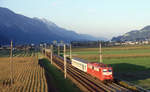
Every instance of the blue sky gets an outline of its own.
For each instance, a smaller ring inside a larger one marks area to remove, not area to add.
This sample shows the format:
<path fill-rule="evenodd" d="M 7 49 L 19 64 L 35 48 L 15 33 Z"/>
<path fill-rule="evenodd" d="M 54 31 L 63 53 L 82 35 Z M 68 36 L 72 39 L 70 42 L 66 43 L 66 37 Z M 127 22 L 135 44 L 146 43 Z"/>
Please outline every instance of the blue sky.
<path fill-rule="evenodd" d="M 22 14 L 29 17 L 36 17 L 45 18 L 55 23 L 61 27 L 71 30 L 73 30 L 79 33 L 85 33 L 93 35 L 99 37 L 101 36 L 109 38 L 120 35 L 127 32 L 131 30 L 140 29 L 145 26 L 150 24 L 150 0 L 0 0 L 0 6 L 9 8 L 17 13 Z"/>

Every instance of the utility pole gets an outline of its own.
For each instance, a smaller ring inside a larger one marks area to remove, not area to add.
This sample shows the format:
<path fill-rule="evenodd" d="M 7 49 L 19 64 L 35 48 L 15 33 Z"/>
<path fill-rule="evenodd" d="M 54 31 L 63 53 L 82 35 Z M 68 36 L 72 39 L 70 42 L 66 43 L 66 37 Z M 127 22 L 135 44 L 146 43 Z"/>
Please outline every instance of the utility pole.
<path fill-rule="evenodd" d="M 46 42 L 45 45 L 45 51 L 44 49 L 45 53 L 45 58 L 46 56 Z"/>
<path fill-rule="evenodd" d="M 60 54 L 60 46 L 58 44 L 58 57 Z"/>
<path fill-rule="evenodd" d="M 72 60 L 72 45 L 70 43 L 70 60 Z"/>
<path fill-rule="evenodd" d="M 35 65 L 37 61 L 36 52 L 36 46 L 34 46 L 34 61 Z"/>
<path fill-rule="evenodd" d="M 53 59 L 52 55 L 53 57 L 53 45 L 51 45 L 50 53 L 51 57 L 51 65 L 53 61 L 52 57 Z"/>
<path fill-rule="evenodd" d="M 101 41 L 99 44 L 99 52 L 100 60 L 99 58 L 101 64 L 103 62 L 102 59 L 102 54 L 101 45 Z"/>
<path fill-rule="evenodd" d="M 66 45 L 64 43 L 64 77 L 66 80 L 66 72 L 67 74 L 66 70 L 67 66 L 66 65 Z"/>
<path fill-rule="evenodd" d="M 44 44 L 42 44 L 42 47 L 41 50 L 43 56 L 43 48 Z"/>
<path fill-rule="evenodd" d="M 10 68 L 11 74 L 10 72 L 11 76 L 11 84 L 13 84 L 13 51 L 12 53 L 13 49 L 13 43 L 11 39 L 11 41 L 10 54 Z"/>
<path fill-rule="evenodd" d="M 39 60 L 38 52 L 39 53 L 38 47 L 36 47 L 37 55 L 36 53 L 37 57 L 37 64 Z"/>

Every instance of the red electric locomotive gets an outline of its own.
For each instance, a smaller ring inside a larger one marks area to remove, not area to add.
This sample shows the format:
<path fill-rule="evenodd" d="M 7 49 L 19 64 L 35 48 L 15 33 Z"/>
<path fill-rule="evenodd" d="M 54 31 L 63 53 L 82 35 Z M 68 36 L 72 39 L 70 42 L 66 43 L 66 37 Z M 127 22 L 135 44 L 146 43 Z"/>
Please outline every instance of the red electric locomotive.
<path fill-rule="evenodd" d="M 102 81 L 108 81 L 108 80 L 112 81 L 113 79 L 113 72 L 112 67 L 102 63 L 88 63 L 87 66 L 87 73 L 91 74 L 91 75 L 96 77 Z"/>

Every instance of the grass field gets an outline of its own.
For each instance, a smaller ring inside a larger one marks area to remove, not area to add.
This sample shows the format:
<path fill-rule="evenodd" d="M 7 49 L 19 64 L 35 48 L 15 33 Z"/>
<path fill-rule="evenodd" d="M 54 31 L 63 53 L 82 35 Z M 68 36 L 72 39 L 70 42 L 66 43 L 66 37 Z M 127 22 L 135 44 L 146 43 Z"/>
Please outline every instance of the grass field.
<path fill-rule="evenodd" d="M 33 55 L 34 51 L 30 51 L 26 52 L 23 50 L 14 50 L 13 52 L 13 56 L 16 57 L 27 57 Z M 10 50 L 0 50 L 0 57 L 9 57 L 10 55 Z"/>
<path fill-rule="evenodd" d="M 28 53 L 26 53 L 19 51 L 13 53 L 13 66 L 14 84 L 12 85 L 10 85 L 10 79 L 11 75 L 10 68 L 10 63 L 9 52 L 5 50 L 3 50 L 2 53 L 0 53 L 2 55 L 0 58 L 0 92 L 81 92 L 80 91 L 69 79 L 64 79 L 63 73 L 54 66 L 49 63 L 51 62 L 46 59 L 43 59 L 43 54 L 42 56 L 39 52 L 37 57 L 33 55 L 37 55 L 37 52 L 36 54 L 32 52 Z M 41 67 L 41 62 L 44 65 L 42 66 Z M 55 91 L 54 90 L 54 89 L 58 89 Z M 38 58 L 40 59 L 38 62 Z"/>
<path fill-rule="evenodd" d="M 5 57 L 1 58 L 0 59 L 0 71 L 1 69 L 0 73 L 1 77 L 0 75 L 0 92 L 48 92 L 47 82 L 46 81 L 45 72 L 44 68 L 40 67 L 40 65 L 38 65 L 38 60 L 36 58 L 32 57 L 14 57 L 13 60 L 13 77 L 14 81 L 13 85 L 10 85 L 10 78 L 11 74 L 10 69 L 10 63 L 9 58 Z"/>
<path fill-rule="evenodd" d="M 26 91 L 36 91 L 36 90 L 31 90 L 37 88 L 37 90 L 38 91 L 42 92 L 46 92 L 42 90 L 47 90 L 47 84 L 45 74 L 45 68 L 50 74 L 54 75 L 52 76 L 54 83 L 55 81 L 54 85 L 58 88 L 60 92 L 67 92 L 71 90 L 74 92 L 78 92 L 79 91 L 74 84 L 71 83 L 69 79 L 65 80 L 63 78 L 63 73 L 62 73 L 57 69 L 49 63 L 49 61 L 42 59 L 44 66 L 45 67 L 41 67 L 36 61 L 33 57 L 35 53 L 31 52 L 26 53 L 23 51 L 14 51 L 13 53 L 14 59 L 13 57 L 15 68 L 15 77 L 17 81 L 16 81 L 14 86 L 10 88 L 8 85 L 3 86 L 3 83 L 7 85 L 10 80 L 9 57 L 9 51 L 3 50 L 1 50 L 0 53 L 0 76 L 1 74 L 0 78 L 0 92 L 7 92 L 11 91 L 11 92 L 23 90 Z M 150 45 L 144 45 L 142 46 L 137 46 L 117 47 L 112 47 L 102 48 L 103 58 L 103 62 L 106 64 L 110 64 L 113 68 L 115 77 L 120 79 L 125 80 L 143 87 L 143 88 L 150 89 Z M 78 57 L 86 60 L 90 62 L 99 62 L 99 57 L 98 53 L 99 49 L 97 48 L 73 48 L 73 57 Z M 39 58 L 42 58 L 41 54 Z M 26 76 L 28 77 L 23 77 Z"/>
<path fill-rule="evenodd" d="M 147 89 L 150 89 L 150 45 L 144 45 L 140 46 L 128 46 L 120 47 L 122 46 L 116 47 L 108 47 L 102 48 L 103 60 L 104 63 L 109 64 L 113 67 L 114 71 L 114 76 L 117 78 L 121 79 L 134 83 L 143 87 Z M 75 57 L 76 57 L 84 59 L 88 61 L 89 62 L 99 62 L 99 57 L 98 52 L 99 54 L 99 48 L 73 48 L 72 53 L 74 58 Z M 69 55 L 69 52 L 68 53 Z"/>

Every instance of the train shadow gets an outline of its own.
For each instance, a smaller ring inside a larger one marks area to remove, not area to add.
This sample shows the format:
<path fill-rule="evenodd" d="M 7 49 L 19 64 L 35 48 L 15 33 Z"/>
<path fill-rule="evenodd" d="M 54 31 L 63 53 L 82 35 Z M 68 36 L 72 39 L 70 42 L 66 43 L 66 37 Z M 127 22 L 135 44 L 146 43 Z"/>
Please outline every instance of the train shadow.
<path fill-rule="evenodd" d="M 150 78 L 150 68 L 147 68 L 143 66 L 132 64 L 124 63 L 121 63 L 117 64 L 111 64 L 111 66 L 112 66 L 114 71 L 114 75 L 116 78 L 125 80 L 130 82 L 131 81 L 135 81 L 142 80 Z"/>
<path fill-rule="evenodd" d="M 39 59 L 38 65 L 39 64 L 43 69 L 44 67 L 45 73 L 44 71 L 46 79 L 46 80 L 48 87 L 48 92 L 58 92 L 57 88 L 54 86 L 53 79 L 50 73 L 49 74 L 49 70 L 47 65 L 51 64 L 50 63 L 47 59 Z"/>

